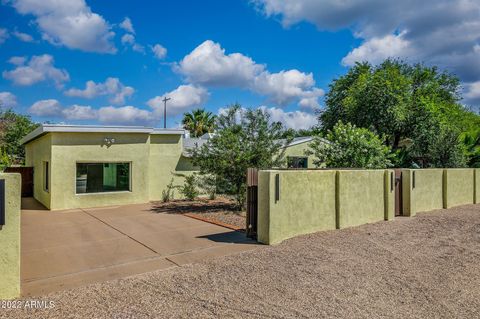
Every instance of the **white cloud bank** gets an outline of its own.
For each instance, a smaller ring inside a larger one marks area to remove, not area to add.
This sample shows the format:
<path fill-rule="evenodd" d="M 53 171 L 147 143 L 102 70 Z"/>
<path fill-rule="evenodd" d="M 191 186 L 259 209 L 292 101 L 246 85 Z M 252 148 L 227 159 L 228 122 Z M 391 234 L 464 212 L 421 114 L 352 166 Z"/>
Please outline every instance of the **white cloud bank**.
<path fill-rule="evenodd" d="M 467 83 L 480 80 L 480 50 L 475 49 L 480 43 L 480 1 L 466 0 L 428 0 L 424 1 L 408 0 L 401 1 L 387 0 L 369 0 L 347 1 L 327 0 L 323 1 L 303 0 L 254 0 L 258 8 L 267 16 L 280 17 L 283 25 L 287 27 L 302 21 L 307 21 L 315 25 L 321 30 L 331 30 L 350 29 L 355 37 L 364 40 L 359 46 L 353 49 L 343 58 L 342 63 L 347 66 L 351 66 L 357 61 L 366 61 L 377 63 L 388 57 L 399 57 L 412 62 L 425 62 L 445 68 L 456 74 Z"/>
<path fill-rule="evenodd" d="M 4 91 L 5 92 L 0 92 L 0 107 L 7 108 L 11 108 L 16 106 L 17 104 L 17 100 L 15 95 L 10 92 Z"/>
<path fill-rule="evenodd" d="M 43 39 L 55 45 L 65 46 L 71 49 L 77 49 L 88 52 L 111 53 L 115 53 L 116 49 L 112 41 L 114 35 L 108 22 L 100 15 L 91 11 L 91 10 L 84 0 L 64 0 L 60 1 L 56 0 L 7 0 L 20 14 L 27 15 L 33 15 L 35 18 L 35 22 L 42 34 Z"/>
<path fill-rule="evenodd" d="M 87 81 L 85 85 L 85 89 L 72 88 L 64 92 L 65 95 L 72 97 L 80 97 L 90 99 L 100 96 L 109 96 L 110 103 L 117 104 L 124 104 L 126 99 L 133 95 L 135 91 L 133 87 L 127 86 L 121 83 L 119 79 L 115 78 L 109 77 L 102 83 L 96 83 L 93 81 Z"/>
<path fill-rule="evenodd" d="M 63 69 L 59 69 L 54 66 L 54 59 L 51 55 L 46 54 L 38 56 L 33 56 L 26 64 L 27 59 L 23 57 L 13 57 L 8 61 L 16 66 L 16 68 L 10 71 L 4 71 L 2 74 L 4 78 L 10 80 L 15 84 L 24 86 L 28 86 L 43 81 L 53 81 L 57 88 L 61 88 L 65 82 L 69 81 L 70 79 L 68 72 Z"/>
<path fill-rule="evenodd" d="M 318 108 L 318 98 L 324 94 L 323 90 L 316 88 L 312 73 L 305 73 L 294 69 L 272 73 L 267 70 L 265 65 L 257 63 L 250 58 L 240 53 L 234 53 L 226 54 L 224 49 L 217 43 L 207 40 L 197 47 L 173 68 L 185 77 L 186 81 L 196 85 L 218 87 L 238 87 L 249 90 L 267 97 L 271 101 L 282 106 L 297 101 L 301 107 Z"/>
<path fill-rule="evenodd" d="M 54 99 L 36 101 L 29 109 L 29 113 L 36 116 L 58 119 L 77 121 L 84 120 L 96 120 L 103 124 L 128 125 L 152 125 L 156 120 L 151 111 L 140 109 L 133 106 L 123 106 L 121 107 L 107 106 L 96 109 L 89 106 L 74 105 L 66 107 L 62 106 L 58 100 Z"/>

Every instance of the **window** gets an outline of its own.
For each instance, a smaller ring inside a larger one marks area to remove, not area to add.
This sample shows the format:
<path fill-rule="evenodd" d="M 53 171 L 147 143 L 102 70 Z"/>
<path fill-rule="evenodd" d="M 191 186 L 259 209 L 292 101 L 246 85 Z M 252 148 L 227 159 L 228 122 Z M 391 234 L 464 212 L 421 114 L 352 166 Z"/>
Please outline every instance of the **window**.
<path fill-rule="evenodd" d="M 44 183 L 44 190 L 48 192 L 49 190 L 49 162 L 45 161 L 43 164 Z"/>
<path fill-rule="evenodd" d="M 296 157 L 291 156 L 287 157 L 287 167 L 290 168 L 308 168 L 308 158 L 306 157 Z"/>
<path fill-rule="evenodd" d="M 130 163 L 77 163 L 76 172 L 76 194 L 89 193 L 113 192 L 124 191 L 130 191 Z"/>

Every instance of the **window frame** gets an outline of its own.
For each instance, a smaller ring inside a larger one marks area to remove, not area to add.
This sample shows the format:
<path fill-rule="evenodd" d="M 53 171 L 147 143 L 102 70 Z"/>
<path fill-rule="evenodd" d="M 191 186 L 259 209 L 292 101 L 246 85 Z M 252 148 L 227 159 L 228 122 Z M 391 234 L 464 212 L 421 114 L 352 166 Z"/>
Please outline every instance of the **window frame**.
<path fill-rule="evenodd" d="M 50 187 L 50 182 L 51 184 L 50 177 L 50 168 L 49 161 L 43 161 L 43 166 L 42 164 L 43 172 L 43 179 L 42 183 L 43 189 L 45 192 L 49 193 Z"/>
<path fill-rule="evenodd" d="M 131 193 L 132 191 L 132 181 L 133 173 L 132 175 L 133 166 L 133 162 L 131 161 L 87 161 L 83 160 L 81 161 L 76 161 L 75 164 L 75 172 L 74 185 L 75 195 L 78 196 L 93 195 L 110 194 L 114 194 Z M 129 183 L 128 190 L 113 191 L 99 192 L 81 193 L 77 193 L 77 165 L 79 164 L 128 164 L 129 166 Z"/>
<path fill-rule="evenodd" d="M 287 168 L 292 169 L 308 169 L 308 156 L 287 156 Z M 294 160 L 295 159 L 300 159 L 305 160 L 306 166 L 307 167 L 289 167 L 289 161 L 290 159 Z"/>

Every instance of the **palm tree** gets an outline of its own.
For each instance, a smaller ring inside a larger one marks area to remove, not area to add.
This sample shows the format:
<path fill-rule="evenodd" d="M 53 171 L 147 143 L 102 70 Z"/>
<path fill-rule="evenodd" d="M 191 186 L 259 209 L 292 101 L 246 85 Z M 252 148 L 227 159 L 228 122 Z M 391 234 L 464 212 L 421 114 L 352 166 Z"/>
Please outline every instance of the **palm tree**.
<path fill-rule="evenodd" d="M 203 109 L 195 109 L 190 112 L 184 113 L 182 121 L 183 128 L 189 131 L 192 137 L 199 137 L 206 133 L 210 133 L 214 131 L 215 125 L 216 116 L 202 108 Z"/>
<path fill-rule="evenodd" d="M 480 167 L 480 129 L 464 133 L 462 140 L 465 146 L 467 158 L 467 163 L 469 167 L 476 167 L 474 168 Z"/>

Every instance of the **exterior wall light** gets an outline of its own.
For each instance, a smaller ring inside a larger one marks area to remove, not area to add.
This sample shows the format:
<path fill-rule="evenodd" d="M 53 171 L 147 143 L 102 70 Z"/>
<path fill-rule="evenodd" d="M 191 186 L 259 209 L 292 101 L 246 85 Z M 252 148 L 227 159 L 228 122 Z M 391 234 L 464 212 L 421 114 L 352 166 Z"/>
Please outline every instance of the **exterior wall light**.
<path fill-rule="evenodd" d="M 115 143 L 115 138 L 110 138 L 106 137 L 105 139 L 104 137 L 104 144 L 108 146 L 109 146 Z"/>

